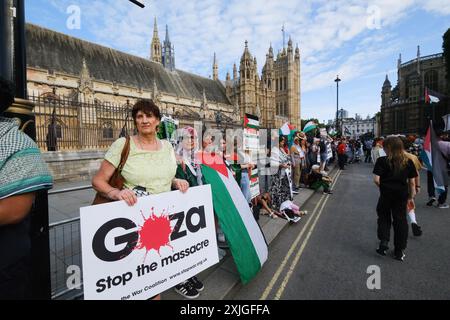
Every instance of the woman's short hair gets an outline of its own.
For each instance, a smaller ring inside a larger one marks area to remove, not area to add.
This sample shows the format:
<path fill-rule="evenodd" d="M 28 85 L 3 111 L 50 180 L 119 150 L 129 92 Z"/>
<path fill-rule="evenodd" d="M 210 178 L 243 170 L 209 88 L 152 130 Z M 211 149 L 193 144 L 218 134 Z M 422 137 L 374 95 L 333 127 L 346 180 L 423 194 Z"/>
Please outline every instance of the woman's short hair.
<path fill-rule="evenodd" d="M 152 115 L 156 117 L 159 120 L 161 120 L 161 114 L 159 109 L 157 105 L 151 100 L 145 99 L 141 99 L 143 100 L 138 100 L 134 105 L 132 111 L 132 117 L 135 123 L 136 123 L 136 117 L 138 112 L 141 111 L 147 115 L 148 116 Z"/>

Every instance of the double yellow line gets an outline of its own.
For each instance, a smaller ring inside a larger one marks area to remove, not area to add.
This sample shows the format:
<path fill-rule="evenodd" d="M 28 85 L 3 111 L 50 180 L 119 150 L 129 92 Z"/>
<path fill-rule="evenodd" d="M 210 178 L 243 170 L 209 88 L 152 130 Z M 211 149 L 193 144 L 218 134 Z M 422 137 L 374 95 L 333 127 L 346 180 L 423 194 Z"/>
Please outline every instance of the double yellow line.
<path fill-rule="evenodd" d="M 288 252 L 273 277 L 269 284 L 259 299 L 262 300 L 266 300 L 270 293 L 273 289 L 280 276 L 285 269 L 289 260 L 297 247 L 303 235 L 308 229 L 309 224 L 313 221 L 314 215 L 315 217 L 314 221 L 306 236 L 306 237 L 297 253 L 288 270 L 287 273 L 277 291 L 274 299 L 279 301 L 291 276 L 296 267 L 313 231 L 320 216 L 329 198 L 329 195 L 322 195 L 311 214 L 309 219 L 296 239 L 291 246 Z M 334 177 L 332 187 L 333 189 L 342 171 L 338 170 Z M 320 205 L 320 211 L 316 212 Z"/>

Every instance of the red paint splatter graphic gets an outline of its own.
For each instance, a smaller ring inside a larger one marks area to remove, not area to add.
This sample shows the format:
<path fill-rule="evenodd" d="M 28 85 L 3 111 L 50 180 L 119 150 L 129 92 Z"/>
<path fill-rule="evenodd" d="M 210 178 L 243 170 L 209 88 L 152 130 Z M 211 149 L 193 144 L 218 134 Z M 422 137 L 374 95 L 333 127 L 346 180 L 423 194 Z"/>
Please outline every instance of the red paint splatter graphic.
<path fill-rule="evenodd" d="M 165 246 L 169 246 L 173 251 L 173 249 L 170 245 L 170 236 L 173 230 L 170 224 L 170 219 L 168 214 L 164 214 L 164 209 L 162 214 L 158 217 L 154 212 L 154 207 L 151 210 L 151 215 L 146 219 L 141 210 L 141 213 L 144 219 L 144 223 L 139 229 L 139 240 L 135 248 L 136 249 L 145 249 L 146 253 L 145 258 L 150 250 L 156 250 L 160 254 L 160 249 Z"/>

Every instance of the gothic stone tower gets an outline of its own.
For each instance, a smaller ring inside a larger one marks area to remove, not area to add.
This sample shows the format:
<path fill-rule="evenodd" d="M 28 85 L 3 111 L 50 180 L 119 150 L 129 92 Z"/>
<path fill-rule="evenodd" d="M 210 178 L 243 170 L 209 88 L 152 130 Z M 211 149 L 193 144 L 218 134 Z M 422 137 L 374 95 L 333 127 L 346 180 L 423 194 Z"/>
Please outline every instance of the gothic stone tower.
<path fill-rule="evenodd" d="M 298 47 L 295 50 L 295 55 L 292 45 L 292 40 L 289 38 L 288 48 L 279 53 L 275 61 L 272 46 L 270 46 L 266 59 L 265 65 L 263 66 L 261 80 L 258 75 L 256 58 L 252 58 L 246 40 L 245 47 L 240 63 L 239 75 L 238 77 L 236 66 L 233 67 L 233 80 L 227 78 L 226 85 L 226 92 L 233 104 L 239 104 L 241 115 L 243 117 L 244 113 L 248 113 L 260 116 L 260 122 L 263 127 L 278 128 L 288 121 L 300 129 L 300 53 Z"/>
<path fill-rule="evenodd" d="M 296 47 L 294 56 L 294 52 L 291 39 L 289 38 L 287 50 L 283 48 L 282 52 L 278 53 L 277 59 L 274 63 L 275 98 L 276 126 L 280 126 L 287 121 L 299 128 L 300 128 L 301 109 L 300 108 L 300 55 L 298 46 Z"/>
<path fill-rule="evenodd" d="M 166 24 L 166 32 L 165 39 L 163 44 L 162 57 L 162 63 L 166 69 L 173 71 L 175 70 L 175 57 L 174 48 L 171 43 L 169 38 L 169 34 L 168 27 Z"/>
<path fill-rule="evenodd" d="M 153 36 L 151 44 L 151 52 L 150 56 L 151 60 L 155 62 L 162 63 L 162 58 L 161 43 L 158 34 L 157 23 L 156 16 L 154 20 L 154 25 Z"/>

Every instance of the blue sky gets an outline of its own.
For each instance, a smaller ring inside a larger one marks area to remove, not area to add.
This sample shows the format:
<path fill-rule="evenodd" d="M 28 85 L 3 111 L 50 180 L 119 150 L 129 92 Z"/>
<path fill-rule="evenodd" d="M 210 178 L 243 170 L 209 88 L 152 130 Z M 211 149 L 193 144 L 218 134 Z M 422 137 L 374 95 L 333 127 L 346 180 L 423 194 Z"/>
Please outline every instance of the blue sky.
<path fill-rule="evenodd" d="M 316 117 L 321 121 L 335 118 L 336 108 L 336 86 L 334 80 L 338 73 L 341 80 L 339 94 L 339 106 L 349 111 L 350 116 L 358 113 L 365 117 L 379 112 L 381 86 L 387 73 L 394 86 L 397 79 L 397 60 L 400 52 L 404 62 L 414 59 L 419 44 L 422 56 L 442 52 L 442 35 L 450 26 L 450 1 L 446 0 L 273 0 L 163 0 L 145 1 L 147 8 L 141 9 L 126 0 L 26 0 L 26 15 L 28 22 L 135 55 L 149 57 L 150 43 L 153 32 L 153 18 L 157 17 L 160 40 L 164 39 L 165 25 L 169 25 L 170 38 L 175 48 L 176 68 L 207 77 L 212 74 L 212 53 L 216 52 L 219 65 L 219 78 L 224 79 L 228 70 L 232 74 L 233 62 L 238 65 L 244 48 L 244 42 L 248 39 L 250 52 L 257 58 L 259 70 L 264 64 L 266 54 L 271 42 L 276 54 L 283 46 L 281 27 L 285 25 L 287 40 L 291 36 L 294 46 L 298 43 L 301 56 L 301 98 L 302 118 Z M 80 26 L 75 28 L 67 24 L 79 8 Z"/>

